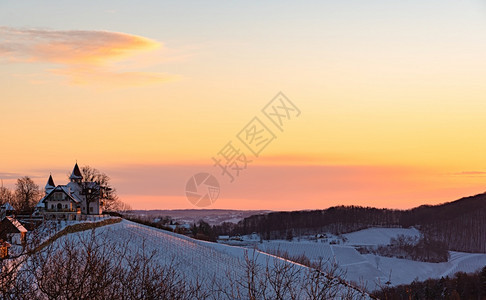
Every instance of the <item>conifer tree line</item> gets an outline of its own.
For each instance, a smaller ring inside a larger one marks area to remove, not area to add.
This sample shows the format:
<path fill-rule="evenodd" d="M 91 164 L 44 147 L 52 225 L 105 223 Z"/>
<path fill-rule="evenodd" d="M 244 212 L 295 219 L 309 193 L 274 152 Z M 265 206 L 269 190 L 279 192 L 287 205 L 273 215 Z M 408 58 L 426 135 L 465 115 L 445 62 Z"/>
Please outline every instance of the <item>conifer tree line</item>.
<path fill-rule="evenodd" d="M 486 253 L 486 193 L 464 198 L 449 203 L 438 205 L 426 205 L 407 210 L 383 209 L 355 206 L 338 206 L 323 210 L 283 212 L 274 212 L 248 217 L 236 224 L 225 223 L 214 227 L 216 234 L 232 235 L 258 233 L 262 239 L 286 239 L 290 230 L 293 236 L 309 235 L 327 232 L 335 234 L 342 234 L 372 227 L 399 227 L 408 228 L 413 226 L 420 230 L 427 240 L 440 242 L 445 244 L 448 250 Z"/>

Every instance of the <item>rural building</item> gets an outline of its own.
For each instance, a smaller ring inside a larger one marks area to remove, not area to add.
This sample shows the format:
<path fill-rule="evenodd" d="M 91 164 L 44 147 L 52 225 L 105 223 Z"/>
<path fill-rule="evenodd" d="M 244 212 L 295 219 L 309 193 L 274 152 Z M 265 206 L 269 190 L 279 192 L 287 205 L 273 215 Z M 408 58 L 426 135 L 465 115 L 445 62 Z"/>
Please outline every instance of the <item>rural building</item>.
<path fill-rule="evenodd" d="M 24 227 L 19 221 L 12 217 L 7 216 L 0 221 L 0 239 L 16 245 L 21 245 L 25 243 L 25 240 L 27 231 Z"/>
<path fill-rule="evenodd" d="M 80 220 L 82 215 L 99 215 L 102 213 L 101 204 L 101 196 L 102 190 L 97 182 L 88 182 L 83 180 L 83 177 L 77 163 L 76 163 L 69 178 L 70 182 L 66 185 L 55 185 L 51 174 L 45 187 L 45 196 L 41 199 L 37 205 L 35 214 L 41 214 L 45 219 Z"/>

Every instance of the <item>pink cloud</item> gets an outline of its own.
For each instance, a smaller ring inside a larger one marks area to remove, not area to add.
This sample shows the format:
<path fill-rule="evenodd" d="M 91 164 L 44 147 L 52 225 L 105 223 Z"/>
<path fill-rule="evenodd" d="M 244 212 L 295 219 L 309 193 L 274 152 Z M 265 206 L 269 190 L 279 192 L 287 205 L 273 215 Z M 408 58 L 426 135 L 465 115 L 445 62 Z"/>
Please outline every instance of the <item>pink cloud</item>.
<path fill-rule="evenodd" d="M 162 46 L 159 42 L 143 37 L 124 33 L 104 31 L 93 31 L 71 30 L 67 31 L 36 29 L 20 29 L 8 27 L 0 27 L 0 38 L 2 42 L 0 53 L 3 61 L 14 62 L 31 62 L 55 64 L 61 66 L 50 71 L 54 74 L 68 77 L 73 84 L 112 84 L 135 85 L 168 81 L 174 77 L 163 73 L 128 70 L 118 70 L 114 64 L 143 51 L 150 51 Z"/>

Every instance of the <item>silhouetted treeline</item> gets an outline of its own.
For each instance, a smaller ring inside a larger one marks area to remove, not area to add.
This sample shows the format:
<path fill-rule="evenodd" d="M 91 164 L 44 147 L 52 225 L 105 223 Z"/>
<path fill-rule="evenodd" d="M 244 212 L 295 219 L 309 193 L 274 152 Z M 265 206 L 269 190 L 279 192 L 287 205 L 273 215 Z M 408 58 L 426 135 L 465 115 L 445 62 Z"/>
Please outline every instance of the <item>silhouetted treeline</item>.
<path fill-rule="evenodd" d="M 172 225 L 173 221 L 170 217 L 162 217 L 159 221 L 155 222 L 152 218 L 135 216 L 126 216 L 125 219 L 141 224 L 164 230 L 182 234 L 185 234 L 197 239 L 215 242 L 216 240 L 216 236 L 212 227 L 208 223 L 201 220 L 196 224 L 195 222 L 191 227 L 189 232 L 178 228 L 173 229 L 168 225 Z"/>
<path fill-rule="evenodd" d="M 472 274 L 468 274 L 460 272 L 456 273 L 452 278 L 431 279 L 421 282 L 415 281 L 408 285 L 402 285 L 395 287 L 386 287 L 379 291 L 374 293 L 374 296 L 380 299 L 387 299 L 391 300 L 400 299 L 480 299 L 486 299 L 486 266 L 481 271 Z"/>
<path fill-rule="evenodd" d="M 166 225 L 169 223 L 163 222 L 154 222 L 152 219 L 144 217 L 134 216 L 125 216 L 124 218 L 130 221 L 138 223 L 144 225 L 164 230 L 173 232 L 174 230 L 168 226 Z"/>
<path fill-rule="evenodd" d="M 216 236 L 211 226 L 206 222 L 202 220 L 199 220 L 198 224 L 194 223 L 191 227 L 190 231 L 191 231 L 193 237 L 197 239 L 209 241 L 216 242 Z"/>
<path fill-rule="evenodd" d="M 323 210 L 283 212 L 276 212 L 260 215 L 255 215 L 244 219 L 236 225 L 226 223 L 214 228 L 218 234 L 228 234 L 232 235 L 241 234 L 259 233 L 263 239 L 273 239 L 280 238 L 285 239 L 291 229 L 296 236 L 306 234 L 319 233 L 323 231 L 339 234 L 350 232 L 374 226 L 399 226 L 401 211 L 397 210 L 370 208 L 372 207 L 346 206 L 339 206 Z"/>
<path fill-rule="evenodd" d="M 481 252 L 486 253 L 486 193 L 464 198 L 453 202 L 432 206 L 428 205 L 406 210 L 380 209 L 368 207 L 352 206 L 338 206 L 323 210 L 283 212 L 276 212 L 260 215 L 255 215 L 244 219 L 235 225 L 227 223 L 214 227 L 215 233 L 229 235 L 258 233 L 262 239 L 285 239 L 291 229 L 294 236 L 326 232 L 330 232 L 334 234 L 341 234 L 372 227 L 384 226 L 389 227 L 406 227 L 415 226 L 421 230 L 428 239 L 443 242 L 451 250 L 470 252 Z"/>
<path fill-rule="evenodd" d="M 367 207 L 349 206 L 339 206 L 330 208 L 326 210 L 286 212 L 277 212 L 264 215 L 253 216 L 245 219 L 240 223 L 237 229 L 238 233 L 245 234 L 253 232 L 264 233 L 265 239 L 274 238 L 285 237 L 287 230 L 294 230 L 297 234 L 313 228 L 316 228 L 336 234 L 340 234 L 367 228 L 371 226 L 386 226 L 399 225 L 399 215 L 396 211 L 384 209 L 379 209 Z"/>
<path fill-rule="evenodd" d="M 486 192 L 475 196 L 463 198 L 456 201 L 436 206 L 423 206 L 404 212 L 404 218 L 402 223 L 404 227 L 413 224 L 420 224 L 423 232 L 432 239 L 438 240 L 444 242 L 450 250 L 472 252 L 479 252 L 486 253 Z"/>
<path fill-rule="evenodd" d="M 419 237 L 415 236 L 410 236 L 400 235 L 395 238 L 390 238 L 390 244 L 386 245 L 381 245 L 377 247 L 369 246 L 371 247 L 361 247 L 357 249 L 361 253 L 370 253 L 388 257 L 394 257 L 418 261 L 439 263 L 437 262 L 447 262 L 450 256 L 446 244 L 440 241 L 432 240 L 424 236 Z"/>

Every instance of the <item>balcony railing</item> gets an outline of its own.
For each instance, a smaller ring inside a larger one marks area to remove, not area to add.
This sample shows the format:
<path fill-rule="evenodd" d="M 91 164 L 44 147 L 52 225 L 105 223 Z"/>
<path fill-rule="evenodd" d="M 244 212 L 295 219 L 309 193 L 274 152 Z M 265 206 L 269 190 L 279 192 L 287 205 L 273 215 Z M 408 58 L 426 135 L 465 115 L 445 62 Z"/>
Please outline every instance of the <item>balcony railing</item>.
<path fill-rule="evenodd" d="M 59 209 L 55 208 L 53 209 L 48 209 L 45 211 L 50 212 L 81 212 L 81 209 Z"/>

